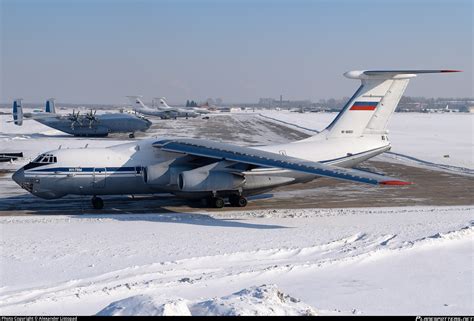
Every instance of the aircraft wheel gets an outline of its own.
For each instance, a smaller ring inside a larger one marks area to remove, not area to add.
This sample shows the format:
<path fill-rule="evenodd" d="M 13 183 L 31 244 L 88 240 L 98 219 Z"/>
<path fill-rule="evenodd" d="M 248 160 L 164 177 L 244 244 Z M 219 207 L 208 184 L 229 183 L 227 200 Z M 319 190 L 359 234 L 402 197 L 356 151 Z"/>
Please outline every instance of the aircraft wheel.
<path fill-rule="evenodd" d="M 96 197 L 94 196 L 91 200 L 92 205 L 94 209 L 102 209 L 104 207 L 104 203 L 102 199 L 100 197 Z"/>
<path fill-rule="evenodd" d="M 245 207 L 248 203 L 247 199 L 245 197 L 241 196 L 240 196 L 238 200 L 238 207 Z"/>
<path fill-rule="evenodd" d="M 129 138 L 135 138 L 135 137 L 134 133 L 130 133 L 129 136 Z"/>
<path fill-rule="evenodd" d="M 225 204 L 225 202 L 223 198 L 218 197 L 214 197 L 213 199 L 212 197 L 212 203 L 213 207 L 218 208 L 223 208 Z"/>
<path fill-rule="evenodd" d="M 248 203 L 246 198 L 242 196 L 234 195 L 236 196 L 233 196 L 229 197 L 229 201 L 232 206 L 237 207 L 245 207 L 247 204 Z"/>

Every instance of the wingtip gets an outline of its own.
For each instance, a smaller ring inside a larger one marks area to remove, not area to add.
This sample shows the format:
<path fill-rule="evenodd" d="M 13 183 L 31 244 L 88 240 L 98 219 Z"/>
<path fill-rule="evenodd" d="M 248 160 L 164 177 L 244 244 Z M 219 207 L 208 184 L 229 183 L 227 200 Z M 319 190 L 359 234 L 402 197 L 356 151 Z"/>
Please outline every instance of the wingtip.
<path fill-rule="evenodd" d="M 406 185 L 412 185 L 413 183 L 411 182 L 395 180 L 389 180 L 387 181 L 382 181 L 378 184 L 383 185 L 399 185 L 397 186 Z"/>
<path fill-rule="evenodd" d="M 441 70 L 442 73 L 446 73 L 459 72 L 464 72 L 461 70 Z"/>

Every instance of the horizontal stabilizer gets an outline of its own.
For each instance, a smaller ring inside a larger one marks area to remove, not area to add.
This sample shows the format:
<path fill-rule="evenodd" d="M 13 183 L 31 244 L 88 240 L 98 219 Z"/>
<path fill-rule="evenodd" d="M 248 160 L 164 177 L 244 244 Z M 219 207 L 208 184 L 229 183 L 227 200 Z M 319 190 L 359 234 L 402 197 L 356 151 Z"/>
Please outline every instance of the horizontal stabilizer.
<path fill-rule="evenodd" d="M 437 73 L 458 72 L 462 72 L 459 70 L 373 70 L 369 71 L 364 71 L 364 74 L 368 75 L 387 74 L 416 74 Z"/>
<path fill-rule="evenodd" d="M 447 73 L 462 72 L 459 70 L 451 70 L 446 69 L 444 70 L 360 70 L 350 71 L 343 74 L 348 78 L 355 79 L 369 79 L 378 78 L 389 79 L 393 78 L 397 79 L 412 78 L 419 74 Z"/>

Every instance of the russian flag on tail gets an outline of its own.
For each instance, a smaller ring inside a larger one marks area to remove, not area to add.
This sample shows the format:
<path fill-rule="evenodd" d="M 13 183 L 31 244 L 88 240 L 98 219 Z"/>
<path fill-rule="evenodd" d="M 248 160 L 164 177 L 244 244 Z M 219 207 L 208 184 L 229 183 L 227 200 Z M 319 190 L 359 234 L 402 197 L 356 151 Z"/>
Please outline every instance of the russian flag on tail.
<path fill-rule="evenodd" d="M 378 104 L 378 102 L 355 102 L 350 109 L 351 110 L 368 110 L 372 111 L 375 110 Z"/>

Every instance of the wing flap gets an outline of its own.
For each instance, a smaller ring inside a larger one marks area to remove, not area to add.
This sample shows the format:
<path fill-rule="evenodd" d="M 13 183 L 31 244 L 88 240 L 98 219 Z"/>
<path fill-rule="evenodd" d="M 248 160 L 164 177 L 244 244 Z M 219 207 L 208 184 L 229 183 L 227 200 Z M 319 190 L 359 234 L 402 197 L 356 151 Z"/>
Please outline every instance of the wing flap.
<path fill-rule="evenodd" d="M 214 159 L 231 161 L 265 167 L 273 167 L 297 171 L 315 175 L 329 177 L 341 180 L 353 181 L 363 183 L 375 185 L 407 185 L 412 183 L 401 181 L 395 178 L 353 169 L 348 169 L 287 156 L 260 150 L 254 148 L 244 147 L 224 143 L 207 141 L 198 139 L 168 139 L 155 142 L 153 146 L 168 152 L 181 153 Z"/>

